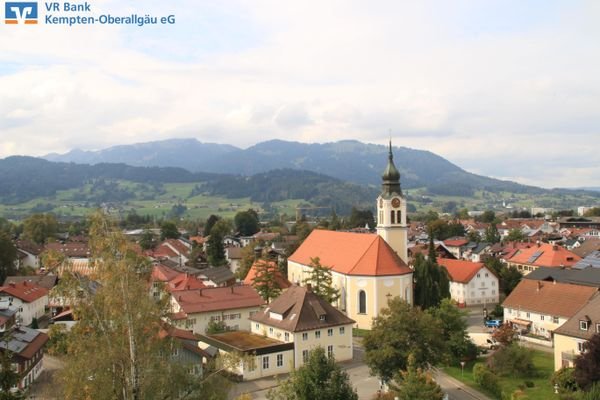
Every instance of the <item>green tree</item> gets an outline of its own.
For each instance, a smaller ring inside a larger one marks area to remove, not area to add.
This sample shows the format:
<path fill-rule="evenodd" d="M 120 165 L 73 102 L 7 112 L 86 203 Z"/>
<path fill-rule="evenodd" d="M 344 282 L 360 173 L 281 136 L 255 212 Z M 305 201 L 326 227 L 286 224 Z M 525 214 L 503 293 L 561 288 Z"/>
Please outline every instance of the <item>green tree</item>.
<path fill-rule="evenodd" d="M 509 230 L 506 240 L 511 241 L 522 241 L 526 238 L 524 234 L 521 229 L 517 228 L 512 228 L 514 229 Z"/>
<path fill-rule="evenodd" d="M 446 349 L 443 337 L 443 329 L 441 321 L 435 318 L 431 314 L 423 312 L 419 307 L 414 307 L 397 297 L 390 300 L 387 308 L 382 309 L 379 315 L 373 321 L 372 330 L 368 332 L 363 339 L 363 343 L 365 351 L 365 361 L 372 373 L 387 382 L 400 370 L 406 370 L 408 363 L 408 356 L 412 353 L 415 358 L 415 366 L 426 368 L 443 360 Z"/>
<path fill-rule="evenodd" d="M 212 228 L 216 223 L 218 221 L 221 219 L 218 215 L 211 214 L 207 220 L 204 226 L 204 231 L 203 229 L 204 236 L 206 236 L 210 235 Z"/>
<path fill-rule="evenodd" d="M 399 400 L 441 400 L 445 397 L 441 387 L 435 381 L 429 372 L 426 372 L 422 369 L 416 367 L 415 357 L 411 354 L 408 358 L 407 371 L 401 371 L 396 375 L 395 382 L 389 385 L 391 390 Z"/>
<path fill-rule="evenodd" d="M 430 233 L 430 240 L 427 260 L 420 254 L 416 255 L 414 263 L 414 278 L 415 282 L 414 299 L 415 304 L 425 309 L 438 306 L 443 298 L 450 298 L 449 287 L 449 279 L 447 271 L 444 267 L 437 264 L 436 259 L 435 248 L 432 236 Z"/>
<path fill-rule="evenodd" d="M 470 217 L 468 213 L 469 212 L 467 208 L 463 208 L 459 210 L 455 213 L 456 218 L 464 220 L 469 219 Z"/>
<path fill-rule="evenodd" d="M 161 224 L 161 240 L 170 239 L 177 239 L 180 237 L 180 233 L 175 223 L 171 221 L 166 221 Z"/>
<path fill-rule="evenodd" d="M 504 266 L 500 273 L 500 288 L 503 292 L 506 295 L 510 294 L 514 288 L 518 285 L 518 283 L 522 280 L 523 276 L 516 267 L 512 266 Z"/>
<path fill-rule="evenodd" d="M 491 243 L 496 243 L 500 242 L 501 238 L 496 225 L 493 221 L 485 230 L 485 236 L 484 238 L 486 242 Z"/>
<path fill-rule="evenodd" d="M 316 399 L 323 400 L 358 400 L 358 396 L 355 390 L 351 385 L 348 374 L 337 364 L 333 358 L 327 357 L 323 348 L 318 347 L 310 351 L 308 361 L 298 369 L 292 372 L 287 380 L 277 389 L 271 390 L 267 397 L 270 400 L 312 400 Z"/>
<path fill-rule="evenodd" d="M 45 244 L 48 238 L 55 236 L 58 230 L 58 222 L 53 214 L 33 214 L 23 221 L 23 235 L 30 240 L 31 240 L 38 244 Z"/>
<path fill-rule="evenodd" d="M 238 232 L 243 236 L 250 236 L 254 234 L 259 231 L 259 219 L 258 215 L 254 209 L 248 209 L 250 210 L 238 212 L 234 218 L 234 224 Z"/>
<path fill-rule="evenodd" d="M 170 356 L 179 344 L 167 338 L 161 338 L 160 332 L 168 313 L 167 301 L 155 302 L 148 294 L 146 282 L 151 270 L 147 261 L 138 255 L 120 232 L 101 213 L 93 215 L 90 231 L 90 249 L 95 266 L 93 277 L 102 285 L 91 291 L 88 280 L 66 270 L 58 288 L 58 294 L 70 303 L 79 321 L 68 334 L 68 351 L 64 368 L 59 376 L 64 392 L 62 398 L 72 399 L 129 400 L 177 398 L 185 394 L 192 398 L 200 398 L 206 383 L 187 373 L 188 366 L 180 363 Z"/>
<path fill-rule="evenodd" d="M 496 218 L 495 212 L 490 210 L 487 210 L 483 212 L 483 213 L 478 219 L 482 222 L 491 224 L 495 222 Z"/>
<path fill-rule="evenodd" d="M 594 383 L 600 381 L 600 333 L 595 333 L 592 338 L 583 344 L 584 352 L 575 359 L 574 374 L 575 379 L 579 387 L 583 389 L 584 391 L 589 390 Z"/>
<path fill-rule="evenodd" d="M 12 391 L 11 389 L 17 385 L 21 379 L 21 375 L 16 371 L 12 367 L 13 362 L 11 353 L 3 350 L 0 354 L 0 400 L 21 400 L 26 398 L 25 394 L 20 390 Z M 9 340 L 9 336 L 4 336 L 0 341 Z M 10 333 L 5 333 L 5 335 L 10 335 Z"/>
<path fill-rule="evenodd" d="M 350 217 L 348 221 L 348 228 L 355 228 L 359 227 L 360 228 L 364 227 L 368 224 L 369 229 L 374 229 L 375 225 L 375 222 L 373 214 L 371 210 L 361 210 L 355 207 L 352 207 Z"/>
<path fill-rule="evenodd" d="M 209 264 L 215 266 L 225 265 L 227 262 L 223 241 L 225 236 L 231 232 L 231 222 L 220 218 L 211 229 L 211 233 L 207 243 L 207 256 Z"/>
<path fill-rule="evenodd" d="M 493 372 L 501 376 L 509 376 L 532 377 L 536 373 L 533 361 L 533 354 L 532 350 L 521 346 L 517 343 L 514 342 L 509 345 L 503 346 L 492 354 L 489 359 L 488 362 Z"/>
<path fill-rule="evenodd" d="M 254 264 L 256 273 L 253 279 L 252 285 L 263 299 L 268 303 L 272 300 L 278 297 L 282 289 L 279 285 L 276 278 L 278 270 L 278 268 L 275 262 L 261 259 L 256 261 Z"/>
<path fill-rule="evenodd" d="M 154 234 L 151 230 L 147 229 L 146 228 L 143 232 L 139 241 L 139 244 L 142 249 L 147 250 L 154 248 L 156 245 L 156 238 Z"/>
<path fill-rule="evenodd" d="M 17 259 L 17 250 L 13 243 L 8 234 L 4 232 L 0 232 L 0 281 L 3 282 L 7 276 L 13 275 L 15 273 L 16 269 L 15 263 Z"/>
<path fill-rule="evenodd" d="M 584 216 L 589 217 L 596 217 L 600 216 L 600 207 L 593 207 L 585 212 L 584 215 Z"/>
<path fill-rule="evenodd" d="M 332 209 L 330 226 L 329 227 L 330 229 L 335 231 L 340 229 L 341 227 L 341 223 L 339 218 L 333 207 Z"/>
<path fill-rule="evenodd" d="M 255 252 L 255 248 L 256 244 L 254 240 L 246 246 L 241 249 L 241 256 L 240 265 L 238 269 L 235 273 L 236 277 L 241 280 L 245 279 L 250 269 L 256 258 Z"/>
<path fill-rule="evenodd" d="M 340 291 L 334 287 L 332 283 L 332 277 L 331 268 L 320 263 L 319 257 L 310 258 L 310 265 L 311 269 L 308 277 L 304 279 L 303 284 L 311 284 L 312 290 L 314 293 L 329 303 L 333 304 L 340 298 Z"/>
<path fill-rule="evenodd" d="M 443 299 L 438 307 L 428 309 L 427 313 L 431 314 L 435 319 L 441 321 L 442 327 L 442 336 L 447 345 L 447 351 L 450 362 L 455 363 L 462 360 L 475 358 L 477 354 L 477 349 L 475 345 L 471 340 L 467 332 L 467 324 L 466 319 L 467 313 L 456 306 L 451 299 Z"/>
<path fill-rule="evenodd" d="M 467 237 L 470 242 L 474 242 L 478 243 L 482 241 L 482 238 L 480 233 L 476 230 L 472 230 L 467 233 Z"/>

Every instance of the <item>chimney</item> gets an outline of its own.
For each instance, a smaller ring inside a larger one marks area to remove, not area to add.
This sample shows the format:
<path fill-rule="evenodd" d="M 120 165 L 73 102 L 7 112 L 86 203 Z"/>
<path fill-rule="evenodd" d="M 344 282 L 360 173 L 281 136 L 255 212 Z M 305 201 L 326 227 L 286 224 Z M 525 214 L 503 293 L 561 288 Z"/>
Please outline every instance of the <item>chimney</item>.
<path fill-rule="evenodd" d="M 259 260 L 261 258 L 262 254 L 262 247 L 258 246 L 257 245 L 254 249 L 255 261 Z"/>
<path fill-rule="evenodd" d="M 230 287 L 231 292 L 233 295 L 234 291 L 234 286 L 233 285 L 231 286 Z"/>
<path fill-rule="evenodd" d="M 552 247 L 553 251 L 557 251 L 558 249 L 558 245 L 554 244 Z"/>
<path fill-rule="evenodd" d="M 27 281 L 23 281 L 23 286 L 27 286 Z"/>
<path fill-rule="evenodd" d="M 542 285 L 541 281 L 537 281 L 537 292 L 539 292 L 541 290 L 542 286 Z"/>
<path fill-rule="evenodd" d="M 10 282 L 9 285 L 10 286 L 14 288 L 15 286 L 16 288 L 16 286 L 15 282 Z"/>
<path fill-rule="evenodd" d="M 203 288 L 200 288 L 199 291 L 199 296 L 202 296 Z"/>

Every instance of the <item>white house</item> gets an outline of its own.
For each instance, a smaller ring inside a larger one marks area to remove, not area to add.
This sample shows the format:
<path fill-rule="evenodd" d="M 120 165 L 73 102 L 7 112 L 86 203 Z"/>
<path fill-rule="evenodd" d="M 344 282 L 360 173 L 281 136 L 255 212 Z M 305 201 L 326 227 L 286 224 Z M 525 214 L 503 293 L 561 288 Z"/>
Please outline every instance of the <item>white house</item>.
<path fill-rule="evenodd" d="M 483 264 L 484 263 L 440 258 L 436 262 L 446 268 L 450 277 L 450 290 L 451 298 L 456 301 L 459 305 L 464 306 L 494 304 L 499 302 L 499 280 L 495 273 Z"/>
<path fill-rule="evenodd" d="M 7 304 L 8 309 L 16 310 L 16 321 L 21 325 L 27 326 L 31 324 L 34 318 L 41 318 L 46 312 L 49 302 L 47 289 L 31 282 L 24 281 L 22 282 L 10 282 L 8 285 L 0 287 L 0 303 Z"/>

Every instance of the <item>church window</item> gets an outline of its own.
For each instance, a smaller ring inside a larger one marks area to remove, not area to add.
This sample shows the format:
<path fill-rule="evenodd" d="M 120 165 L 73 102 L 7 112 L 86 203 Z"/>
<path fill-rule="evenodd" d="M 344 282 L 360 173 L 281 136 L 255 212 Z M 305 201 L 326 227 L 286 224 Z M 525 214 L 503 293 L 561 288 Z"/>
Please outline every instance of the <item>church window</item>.
<path fill-rule="evenodd" d="M 366 314 L 366 293 L 364 290 L 360 290 L 359 293 L 359 314 Z"/>
<path fill-rule="evenodd" d="M 392 210 L 391 213 L 391 224 L 395 224 L 396 223 L 395 220 L 395 211 Z"/>
<path fill-rule="evenodd" d="M 401 221 L 401 211 L 398 210 L 396 213 L 397 213 L 397 219 L 396 217 L 397 223 L 399 223 L 400 225 Z"/>

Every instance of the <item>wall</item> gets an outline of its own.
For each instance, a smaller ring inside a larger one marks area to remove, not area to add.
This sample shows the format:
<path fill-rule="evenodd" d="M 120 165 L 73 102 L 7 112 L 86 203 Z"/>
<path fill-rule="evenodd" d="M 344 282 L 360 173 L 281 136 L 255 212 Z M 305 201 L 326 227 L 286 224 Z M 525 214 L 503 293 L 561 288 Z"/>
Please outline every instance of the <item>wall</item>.
<path fill-rule="evenodd" d="M 254 307 L 233 309 L 189 314 L 186 320 L 175 321 L 175 325 L 182 329 L 191 330 L 195 333 L 205 334 L 209 323 L 212 317 L 216 321 L 223 321 L 231 330 L 241 330 L 250 331 L 250 324 L 249 317 L 260 310 L 261 306 L 256 306 Z M 171 296 L 171 308 L 174 313 L 181 311 L 179 304 Z M 235 319 L 229 319 L 231 314 L 236 315 Z M 237 313 L 240 314 L 240 318 L 237 318 Z"/>
<path fill-rule="evenodd" d="M 578 343 L 584 343 L 585 340 L 562 335 L 558 334 L 554 334 L 554 367 L 555 371 L 562 368 L 563 352 L 571 354 L 573 358 L 580 354 L 578 347 Z M 569 367 L 573 367 L 573 363 L 572 360 L 567 360 L 569 363 Z"/>
<path fill-rule="evenodd" d="M 553 323 L 553 318 L 554 316 L 531 311 L 521 308 L 521 310 L 504 307 L 504 317 L 505 321 L 511 321 L 516 318 L 524 320 L 531 321 L 530 332 L 551 339 L 551 331 L 555 330 L 567 321 L 567 318 L 558 316 L 558 323 Z"/>

